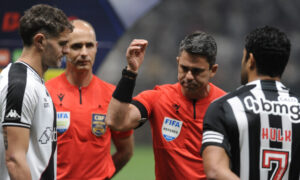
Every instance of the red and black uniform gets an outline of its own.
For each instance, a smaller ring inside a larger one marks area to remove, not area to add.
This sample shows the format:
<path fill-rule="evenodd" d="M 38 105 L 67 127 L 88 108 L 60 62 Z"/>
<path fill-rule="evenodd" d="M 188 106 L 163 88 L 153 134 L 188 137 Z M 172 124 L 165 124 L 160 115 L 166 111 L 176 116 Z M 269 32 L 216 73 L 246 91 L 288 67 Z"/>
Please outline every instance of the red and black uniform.
<path fill-rule="evenodd" d="M 203 120 L 206 110 L 211 102 L 217 98 L 224 95 L 226 93 L 217 87 L 210 83 L 210 90 L 208 96 L 202 99 L 194 100 L 187 99 L 182 93 L 180 83 L 175 83 L 177 84 L 157 86 L 152 90 L 144 91 L 134 98 L 132 104 L 136 105 L 142 114 L 142 117 L 150 120 L 153 139 L 153 146 L 155 158 L 155 172 L 157 180 L 178 179 L 204 179 L 206 178 L 203 167 L 202 160 L 200 155 L 203 127 Z"/>
<path fill-rule="evenodd" d="M 69 83 L 64 72 L 63 74 L 47 82 L 46 85 L 51 95 L 57 111 L 58 150 L 57 159 L 57 180 L 62 179 L 66 180 L 71 179 L 99 180 L 100 179 L 111 178 L 115 171 L 115 169 L 110 152 L 111 148 L 111 138 L 121 138 L 130 136 L 134 131 L 122 132 L 116 132 L 112 131 L 106 126 L 104 121 L 109 103 L 115 88 L 114 86 L 94 76 L 87 87 L 77 87 Z"/>

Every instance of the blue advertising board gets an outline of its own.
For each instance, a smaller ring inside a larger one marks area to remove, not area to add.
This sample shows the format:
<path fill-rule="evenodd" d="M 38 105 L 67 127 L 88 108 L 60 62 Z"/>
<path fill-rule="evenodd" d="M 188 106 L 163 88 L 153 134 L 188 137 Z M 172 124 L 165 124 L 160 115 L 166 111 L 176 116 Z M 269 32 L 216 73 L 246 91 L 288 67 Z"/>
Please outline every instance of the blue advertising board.
<path fill-rule="evenodd" d="M 20 55 L 22 50 L 22 43 L 21 38 L 18 33 L 19 21 L 25 10 L 30 8 L 33 5 L 41 3 L 48 4 L 63 10 L 70 19 L 83 19 L 89 22 L 94 26 L 99 44 L 98 51 L 94 65 L 93 72 L 96 72 L 98 68 L 101 64 L 104 58 L 124 32 L 125 28 L 118 16 L 111 5 L 107 0 L 54 0 L 8 0 L 10 1 L 1 2 L 0 11 L 0 69 L 5 67 L 8 63 L 16 61 Z M 62 69 L 65 66 L 64 63 Z"/>

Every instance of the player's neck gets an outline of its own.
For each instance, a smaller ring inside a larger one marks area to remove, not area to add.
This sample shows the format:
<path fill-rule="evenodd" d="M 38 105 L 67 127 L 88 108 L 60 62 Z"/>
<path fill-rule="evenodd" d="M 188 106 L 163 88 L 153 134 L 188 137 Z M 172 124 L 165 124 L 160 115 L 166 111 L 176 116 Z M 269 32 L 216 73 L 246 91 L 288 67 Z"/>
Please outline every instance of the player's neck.
<path fill-rule="evenodd" d="M 258 75 L 256 72 L 255 74 L 251 74 L 247 77 L 250 77 L 248 78 L 248 82 L 249 82 L 257 80 L 268 80 L 279 81 L 281 80 L 280 77 L 273 77 L 266 75 Z"/>
<path fill-rule="evenodd" d="M 84 87 L 88 86 L 92 79 L 93 75 L 91 71 L 83 71 L 69 70 L 67 67 L 66 71 L 66 75 L 67 79 L 68 80 L 70 84 L 80 87 Z"/>
<path fill-rule="evenodd" d="M 43 68 L 42 62 L 40 54 L 33 49 L 33 47 L 24 47 L 22 51 L 22 53 L 18 60 L 24 62 L 34 69 L 38 74 L 41 78 L 42 78 L 44 74 L 47 69 Z"/>

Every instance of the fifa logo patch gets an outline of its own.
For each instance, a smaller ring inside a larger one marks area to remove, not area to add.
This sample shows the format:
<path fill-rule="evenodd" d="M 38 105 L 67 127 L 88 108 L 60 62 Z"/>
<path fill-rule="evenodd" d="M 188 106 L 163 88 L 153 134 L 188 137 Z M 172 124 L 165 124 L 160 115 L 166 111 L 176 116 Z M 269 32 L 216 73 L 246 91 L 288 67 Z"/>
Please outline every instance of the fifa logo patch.
<path fill-rule="evenodd" d="M 70 124 L 70 112 L 57 112 L 57 132 L 61 134 L 63 133 L 69 128 Z"/>
<path fill-rule="evenodd" d="M 92 114 L 92 133 L 97 136 L 101 136 L 102 135 L 106 132 L 106 128 L 105 119 L 106 115 L 100 114 Z"/>
<path fill-rule="evenodd" d="M 165 117 L 163 123 L 162 128 L 162 132 L 163 136 L 168 142 L 173 140 L 177 138 L 179 135 L 181 131 L 181 129 L 183 122 L 178 120 L 169 118 L 170 117 Z"/>

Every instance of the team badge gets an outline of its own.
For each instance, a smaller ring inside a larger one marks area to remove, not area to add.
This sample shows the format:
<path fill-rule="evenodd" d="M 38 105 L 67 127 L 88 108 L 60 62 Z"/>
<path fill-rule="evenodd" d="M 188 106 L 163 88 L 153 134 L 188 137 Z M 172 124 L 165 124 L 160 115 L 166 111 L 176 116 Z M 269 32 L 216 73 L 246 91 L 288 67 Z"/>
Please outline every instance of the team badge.
<path fill-rule="evenodd" d="M 106 130 L 105 119 L 106 115 L 100 114 L 92 114 L 92 133 L 97 136 L 100 136 L 104 134 Z"/>
<path fill-rule="evenodd" d="M 61 134 L 63 133 L 69 128 L 70 124 L 70 112 L 57 112 L 57 132 Z"/>
<path fill-rule="evenodd" d="M 179 136 L 183 122 L 178 120 L 169 118 L 170 117 L 165 117 L 163 122 L 162 131 L 163 136 L 167 142 L 171 141 L 175 139 Z"/>

